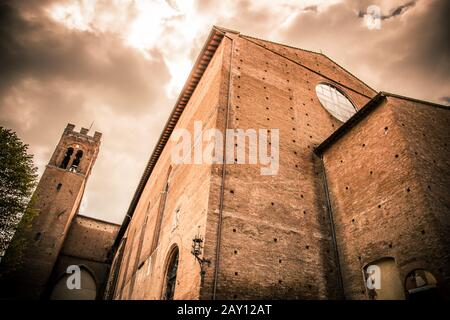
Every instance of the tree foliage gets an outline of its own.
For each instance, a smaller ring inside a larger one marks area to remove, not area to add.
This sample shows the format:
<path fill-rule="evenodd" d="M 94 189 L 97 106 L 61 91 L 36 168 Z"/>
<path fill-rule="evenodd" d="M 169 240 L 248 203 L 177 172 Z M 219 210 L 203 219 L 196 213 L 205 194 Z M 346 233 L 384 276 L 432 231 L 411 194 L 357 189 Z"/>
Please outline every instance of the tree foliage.
<path fill-rule="evenodd" d="M 12 237 L 19 222 L 26 211 L 28 203 L 36 184 L 37 175 L 36 173 L 37 169 L 33 163 L 33 156 L 28 153 L 28 145 L 24 144 L 12 130 L 0 126 L 0 257 L 4 255 L 6 248 Z"/>

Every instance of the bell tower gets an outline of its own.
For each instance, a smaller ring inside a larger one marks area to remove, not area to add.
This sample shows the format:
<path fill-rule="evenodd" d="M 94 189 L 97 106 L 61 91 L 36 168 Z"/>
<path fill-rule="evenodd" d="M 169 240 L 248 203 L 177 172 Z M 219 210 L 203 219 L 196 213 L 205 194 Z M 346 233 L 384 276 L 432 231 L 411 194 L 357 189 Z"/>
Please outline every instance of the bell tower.
<path fill-rule="evenodd" d="M 78 132 L 74 131 L 75 126 L 69 123 L 64 131 L 58 144 L 39 182 L 29 206 L 33 209 L 32 217 L 27 217 L 28 222 L 26 226 L 21 222 L 22 232 L 17 232 L 12 242 L 23 242 L 23 248 L 20 255 L 20 266 L 7 276 L 8 292 L 1 292 L 2 296 L 18 298 L 26 298 L 37 299 L 41 297 L 63 244 L 72 221 L 79 209 L 87 181 L 98 154 L 100 145 L 101 133 L 95 132 L 93 136 L 88 135 L 88 129 L 83 128 Z"/>

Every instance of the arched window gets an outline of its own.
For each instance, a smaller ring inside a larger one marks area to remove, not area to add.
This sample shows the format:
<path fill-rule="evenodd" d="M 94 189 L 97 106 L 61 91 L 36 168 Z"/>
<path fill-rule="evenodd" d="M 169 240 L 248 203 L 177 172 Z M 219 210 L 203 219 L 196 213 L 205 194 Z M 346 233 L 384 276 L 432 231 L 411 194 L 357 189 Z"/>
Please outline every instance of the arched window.
<path fill-rule="evenodd" d="M 319 100 L 322 105 L 331 115 L 337 119 L 342 122 L 346 122 L 349 118 L 355 114 L 357 110 L 346 96 L 339 90 L 335 87 L 331 85 L 327 84 L 318 84 L 316 87 L 316 93 Z"/>
<path fill-rule="evenodd" d="M 66 169 L 69 163 L 69 162 L 74 150 L 73 148 L 69 147 L 66 152 L 64 158 L 61 163 L 60 166 L 60 168 Z"/>
<path fill-rule="evenodd" d="M 86 267 L 80 266 L 80 271 L 81 289 L 69 289 L 67 283 L 68 280 L 71 275 L 69 274 L 65 274 L 58 280 L 53 288 L 50 296 L 50 300 L 95 300 L 97 296 L 97 287 L 96 282 L 92 274 Z"/>
<path fill-rule="evenodd" d="M 417 269 L 410 272 L 407 276 L 405 280 L 405 287 L 408 299 L 413 300 L 422 300 L 435 299 L 439 298 L 439 294 L 437 288 L 437 283 L 436 279 L 432 273 L 426 270 L 422 269 Z"/>
<path fill-rule="evenodd" d="M 80 163 L 81 159 L 83 155 L 83 151 L 82 150 L 78 150 L 76 154 L 75 158 L 72 163 L 70 170 L 72 171 L 76 171 Z"/>
<path fill-rule="evenodd" d="M 158 213 L 154 230 L 155 230 L 153 236 L 151 248 L 150 252 L 153 253 L 156 249 L 158 247 L 162 223 L 163 218 L 169 189 L 170 177 L 172 169 L 171 165 L 168 170 L 165 183 L 164 188 L 161 193 L 161 195 L 159 203 Z"/>
<path fill-rule="evenodd" d="M 179 256 L 179 252 L 178 247 L 175 247 L 171 252 L 169 257 L 165 275 L 163 297 L 164 300 L 173 300 L 176 286 L 176 281 L 178 265 Z"/>
<path fill-rule="evenodd" d="M 367 292 L 370 300 L 402 300 L 405 298 L 399 273 L 398 268 L 393 257 L 385 257 L 368 264 L 364 269 L 364 276 Z"/>

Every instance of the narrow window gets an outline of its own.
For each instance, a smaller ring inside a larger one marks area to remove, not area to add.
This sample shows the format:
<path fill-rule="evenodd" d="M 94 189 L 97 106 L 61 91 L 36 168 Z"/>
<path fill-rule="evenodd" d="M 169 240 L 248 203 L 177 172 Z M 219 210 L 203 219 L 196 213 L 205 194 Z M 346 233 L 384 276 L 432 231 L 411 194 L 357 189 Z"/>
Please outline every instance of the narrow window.
<path fill-rule="evenodd" d="M 66 152 L 63 160 L 60 165 L 60 168 L 65 169 L 66 169 L 69 163 L 71 157 L 73 153 L 74 149 L 70 147 L 71 148 L 68 148 Z"/>
<path fill-rule="evenodd" d="M 115 292 L 118 288 L 118 280 L 120 268 L 120 264 L 123 262 L 123 258 L 126 241 L 126 238 L 123 238 L 117 250 L 117 252 L 111 266 L 111 270 L 105 290 L 105 300 L 111 300 L 114 298 Z"/>
<path fill-rule="evenodd" d="M 150 201 L 147 206 L 147 208 L 144 221 L 142 225 L 142 227 L 140 231 L 139 242 L 137 251 L 133 268 L 132 278 L 129 292 L 129 296 L 131 296 L 133 292 L 136 279 L 136 274 L 139 269 L 144 265 L 147 260 L 145 259 L 141 262 L 140 262 L 143 244 L 144 244 L 145 231 L 146 229 L 148 219 L 148 215 L 150 211 Z"/>
<path fill-rule="evenodd" d="M 62 186 L 61 182 L 60 184 L 59 182 L 56 188 L 58 192 L 59 190 L 60 192 L 60 190 Z"/>
<path fill-rule="evenodd" d="M 175 247 L 170 254 L 170 257 L 168 262 L 166 275 L 165 280 L 165 285 L 163 298 L 166 300 L 173 300 L 175 291 L 176 284 L 177 270 L 178 266 L 179 252 L 178 247 Z"/>
<path fill-rule="evenodd" d="M 164 188 L 161 194 L 158 213 L 155 229 L 152 241 L 151 251 L 149 252 L 153 253 L 154 250 L 158 247 L 160 235 L 161 227 L 165 209 L 168 191 L 169 191 L 169 180 L 171 172 L 172 167 L 169 167 Z"/>
<path fill-rule="evenodd" d="M 37 241 L 41 239 L 42 232 L 41 234 L 41 232 L 37 232 L 35 235 L 34 240 Z"/>

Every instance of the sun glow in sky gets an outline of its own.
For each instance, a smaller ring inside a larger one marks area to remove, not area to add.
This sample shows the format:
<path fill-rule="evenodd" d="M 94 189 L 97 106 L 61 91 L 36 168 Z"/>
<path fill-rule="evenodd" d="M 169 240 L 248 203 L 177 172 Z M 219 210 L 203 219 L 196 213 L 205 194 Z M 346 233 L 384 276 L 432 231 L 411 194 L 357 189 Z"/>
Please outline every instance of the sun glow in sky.
<path fill-rule="evenodd" d="M 171 80 L 166 87 L 167 96 L 173 97 L 178 94 L 187 78 L 193 63 L 189 55 L 192 43 L 202 29 L 209 31 L 212 19 L 196 16 L 194 0 L 173 0 L 169 1 L 159 0 L 115 0 L 113 6 L 102 5 L 102 1 L 88 0 L 81 0 L 72 2 L 52 5 L 48 10 L 50 17 L 69 28 L 93 32 L 109 32 L 117 34 L 123 39 L 124 44 L 139 50 L 145 58 L 152 59 L 152 52 L 155 48 L 161 54 L 170 72 Z M 176 36 L 166 37 L 167 31 L 174 31 Z"/>
<path fill-rule="evenodd" d="M 55 4 L 49 7 L 47 11 L 51 18 L 71 29 L 93 32 L 109 32 L 117 34 L 123 39 L 124 44 L 139 50 L 145 58 L 152 59 L 152 52 L 155 48 L 162 56 L 169 70 L 171 78 L 165 89 L 169 98 L 177 96 L 188 76 L 194 62 L 191 54 L 192 44 L 200 35 L 204 36 L 209 31 L 211 26 L 220 21 L 236 14 L 238 1 L 225 1 L 215 4 L 215 10 L 199 15 L 196 9 L 201 1 L 186 0 L 116 0 L 107 3 L 100 0 L 80 0 L 66 3 Z M 341 0 L 283 0 L 279 1 L 269 0 L 249 1 L 250 8 L 255 11 L 267 8 L 279 16 L 281 26 L 286 26 L 295 15 L 298 9 L 316 6 L 319 10 L 339 2 Z"/>

